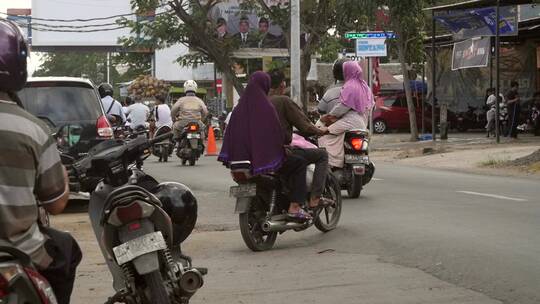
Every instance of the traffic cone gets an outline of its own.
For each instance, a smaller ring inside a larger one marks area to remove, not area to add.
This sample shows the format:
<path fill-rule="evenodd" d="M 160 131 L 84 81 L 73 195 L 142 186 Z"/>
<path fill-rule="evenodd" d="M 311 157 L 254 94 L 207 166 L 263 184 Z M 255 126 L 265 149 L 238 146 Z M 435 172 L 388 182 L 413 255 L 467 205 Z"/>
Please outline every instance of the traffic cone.
<path fill-rule="evenodd" d="M 208 139 L 206 152 L 205 156 L 218 156 L 216 143 L 213 127 L 209 127 L 208 130 Z"/>

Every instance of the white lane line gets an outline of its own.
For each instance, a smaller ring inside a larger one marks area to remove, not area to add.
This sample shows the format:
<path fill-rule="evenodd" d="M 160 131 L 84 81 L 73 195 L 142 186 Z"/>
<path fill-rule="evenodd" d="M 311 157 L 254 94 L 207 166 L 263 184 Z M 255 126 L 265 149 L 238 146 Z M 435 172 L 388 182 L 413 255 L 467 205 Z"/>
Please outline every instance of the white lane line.
<path fill-rule="evenodd" d="M 372 180 L 377 181 L 382 181 L 385 179 L 377 178 L 372 178 Z"/>
<path fill-rule="evenodd" d="M 467 191 L 457 191 L 455 192 L 473 195 L 488 197 L 505 200 L 516 201 L 522 202 L 527 201 L 526 199 L 516 198 L 498 195 L 492 194 L 475 192 Z"/>

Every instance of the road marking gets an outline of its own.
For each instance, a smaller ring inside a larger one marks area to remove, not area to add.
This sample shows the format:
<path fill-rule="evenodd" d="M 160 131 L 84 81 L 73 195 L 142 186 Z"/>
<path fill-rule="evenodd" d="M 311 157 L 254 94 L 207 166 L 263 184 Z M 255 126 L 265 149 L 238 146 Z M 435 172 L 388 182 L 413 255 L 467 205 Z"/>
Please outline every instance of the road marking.
<path fill-rule="evenodd" d="M 372 178 L 372 180 L 377 181 L 382 181 L 385 179 L 377 178 Z"/>
<path fill-rule="evenodd" d="M 527 201 L 526 199 L 516 198 L 492 194 L 475 192 L 467 191 L 458 191 L 456 192 L 461 193 L 473 195 L 488 197 L 505 200 L 517 201 L 522 202 Z"/>

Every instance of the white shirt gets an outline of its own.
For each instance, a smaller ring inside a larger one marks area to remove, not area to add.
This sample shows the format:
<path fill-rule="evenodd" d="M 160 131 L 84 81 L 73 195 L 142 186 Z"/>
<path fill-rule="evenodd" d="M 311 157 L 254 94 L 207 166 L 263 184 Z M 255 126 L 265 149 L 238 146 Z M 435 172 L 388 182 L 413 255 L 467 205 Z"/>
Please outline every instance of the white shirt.
<path fill-rule="evenodd" d="M 139 126 L 145 126 L 150 112 L 149 108 L 145 105 L 141 103 L 136 103 L 131 105 L 127 108 L 127 112 L 128 118 L 131 122 L 130 126 L 133 128 L 137 128 Z"/>
<path fill-rule="evenodd" d="M 159 128 L 158 129 L 163 126 L 168 126 L 172 128 L 172 124 L 173 124 L 171 117 L 171 111 L 168 105 L 164 104 L 160 104 L 155 106 L 154 111 L 154 118 L 156 121 L 156 128 Z"/>
<path fill-rule="evenodd" d="M 121 117 L 124 122 L 126 121 L 126 117 L 122 108 L 122 106 L 119 102 L 115 100 L 110 96 L 105 96 L 105 97 L 101 99 L 104 110 L 106 115 L 115 115 Z M 112 108 L 111 106 L 112 103 Z"/>

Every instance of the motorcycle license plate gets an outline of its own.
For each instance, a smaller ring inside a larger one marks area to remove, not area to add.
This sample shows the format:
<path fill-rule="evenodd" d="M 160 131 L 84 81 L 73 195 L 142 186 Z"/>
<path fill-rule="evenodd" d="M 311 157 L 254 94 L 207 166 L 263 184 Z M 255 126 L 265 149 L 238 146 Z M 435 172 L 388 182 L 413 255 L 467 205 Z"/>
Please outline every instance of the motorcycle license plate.
<path fill-rule="evenodd" d="M 200 134 L 190 133 L 188 133 L 187 136 L 188 139 L 198 138 L 196 139 L 200 138 Z"/>
<path fill-rule="evenodd" d="M 230 196 L 232 197 L 241 198 L 248 197 L 252 197 L 256 195 L 256 184 L 242 184 L 244 185 L 234 186 L 230 188 Z"/>
<path fill-rule="evenodd" d="M 114 254 L 119 265 L 122 265 L 128 262 L 133 260 L 138 257 L 148 253 L 157 251 L 162 250 L 167 248 L 164 238 L 161 232 L 160 231 L 156 232 L 150 233 L 122 244 L 113 248 Z"/>
<path fill-rule="evenodd" d="M 363 155 L 353 154 L 345 154 L 345 162 L 348 163 L 363 163 Z"/>

